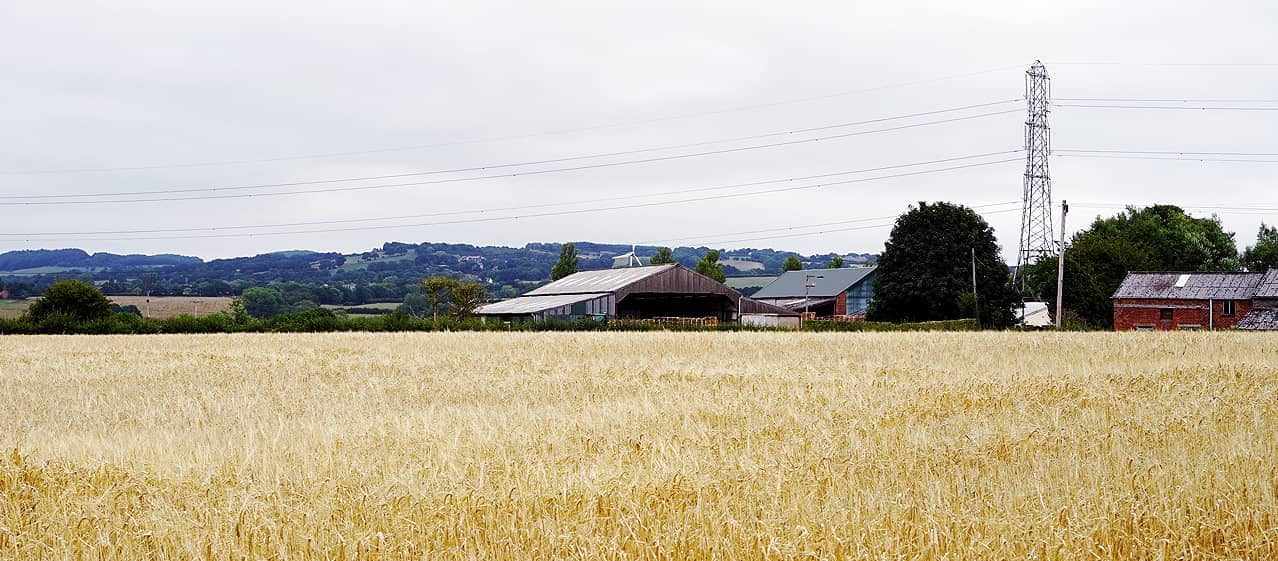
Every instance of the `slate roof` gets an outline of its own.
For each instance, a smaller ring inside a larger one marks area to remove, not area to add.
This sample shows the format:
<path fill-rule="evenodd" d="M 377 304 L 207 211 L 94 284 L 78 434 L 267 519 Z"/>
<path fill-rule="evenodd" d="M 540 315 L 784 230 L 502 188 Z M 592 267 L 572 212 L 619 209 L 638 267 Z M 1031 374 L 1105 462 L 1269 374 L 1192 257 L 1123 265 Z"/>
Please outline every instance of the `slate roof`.
<path fill-rule="evenodd" d="M 1194 300 L 1221 299 L 1244 300 L 1252 298 L 1263 275 L 1259 273 L 1191 273 L 1169 272 L 1134 272 L 1128 274 L 1112 297 L 1116 299 L 1171 299 Z"/>
<path fill-rule="evenodd" d="M 586 293 L 582 294 L 550 295 L 544 296 L 523 296 L 481 306 L 476 312 L 481 315 L 519 315 L 536 313 L 608 295 L 607 293 Z"/>
<path fill-rule="evenodd" d="M 1278 299 L 1278 268 L 1271 268 L 1263 276 L 1257 287 L 1256 291 L 1254 295 L 1255 298 Z"/>
<path fill-rule="evenodd" d="M 851 267 L 851 268 L 787 271 L 770 284 L 751 296 L 756 299 L 801 298 L 805 296 L 805 285 L 806 275 L 820 275 L 825 278 L 811 278 L 813 286 L 806 295 L 813 298 L 820 297 L 828 298 L 837 296 L 868 277 L 877 267 Z"/>
<path fill-rule="evenodd" d="M 1236 325 L 1237 329 L 1248 330 L 1265 330 L 1267 331 L 1278 330 L 1278 309 L 1270 308 L 1254 308 L 1250 312 L 1240 319 Z"/>
<path fill-rule="evenodd" d="M 663 265 L 582 271 L 573 274 L 529 292 L 525 296 L 598 293 L 607 293 L 617 291 L 638 281 L 676 267 L 675 263 Z"/>

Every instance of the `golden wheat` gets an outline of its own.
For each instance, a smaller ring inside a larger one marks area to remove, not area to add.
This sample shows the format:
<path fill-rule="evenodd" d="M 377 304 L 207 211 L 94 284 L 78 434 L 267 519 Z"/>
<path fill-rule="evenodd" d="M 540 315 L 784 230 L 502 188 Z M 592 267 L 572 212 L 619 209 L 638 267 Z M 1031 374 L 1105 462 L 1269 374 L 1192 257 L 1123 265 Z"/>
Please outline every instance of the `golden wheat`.
<path fill-rule="evenodd" d="M 1237 333 L 1114 334 L 446 333 L 269 335 L 5 337 L 0 346 L 0 559 L 1273 559 L 1278 551 L 1278 336 Z"/>

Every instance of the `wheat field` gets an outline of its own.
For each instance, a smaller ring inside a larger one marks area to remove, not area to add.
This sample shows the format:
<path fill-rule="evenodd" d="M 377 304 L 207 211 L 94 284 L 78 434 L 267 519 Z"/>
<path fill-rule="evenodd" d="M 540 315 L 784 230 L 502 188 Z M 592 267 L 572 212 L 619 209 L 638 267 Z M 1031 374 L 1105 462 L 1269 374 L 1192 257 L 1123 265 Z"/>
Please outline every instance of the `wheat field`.
<path fill-rule="evenodd" d="M 1278 559 L 1278 335 L 1240 333 L 1019 334 L 1015 333 L 415 333 L 411 334 L 251 334 L 192 336 L 53 336 L 0 338 L 0 559 Z"/>

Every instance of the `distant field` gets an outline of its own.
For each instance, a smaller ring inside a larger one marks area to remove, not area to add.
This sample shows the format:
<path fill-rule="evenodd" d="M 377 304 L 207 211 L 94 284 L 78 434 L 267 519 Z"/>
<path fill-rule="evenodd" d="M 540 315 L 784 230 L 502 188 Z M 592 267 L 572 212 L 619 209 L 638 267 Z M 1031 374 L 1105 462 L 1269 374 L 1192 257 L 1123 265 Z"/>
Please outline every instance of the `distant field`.
<path fill-rule="evenodd" d="M 763 263 L 755 261 L 728 259 L 720 261 L 723 266 L 730 266 L 741 271 L 750 271 L 763 270 L 765 267 Z"/>
<path fill-rule="evenodd" d="M 395 302 L 389 302 L 385 303 L 372 303 L 355 306 L 341 305 L 324 305 L 320 307 L 328 309 L 367 309 L 383 311 L 392 311 L 402 304 Z"/>
<path fill-rule="evenodd" d="M 5 339 L 0 358 L 0 559 L 613 559 L 870 560 L 1277 559 L 1278 542 L 1278 334 L 1249 333 L 984 333 L 906 334 L 720 333 L 542 333 L 250 334 L 182 336 L 17 336 Z"/>
<path fill-rule="evenodd" d="M 0 299 L 0 318 L 15 318 L 21 315 L 29 305 L 29 300 L 20 300 Z"/>
<path fill-rule="evenodd" d="M 752 287 L 762 287 L 767 285 L 776 280 L 777 276 L 767 276 L 765 277 L 731 277 L 726 279 L 724 284 L 730 288 L 737 289 Z"/>
<path fill-rule="evenodd" d="M 144 296 L 109 296 L 110 300 L 122 306 L 133 305 L 138 307 L 146 317 L 163 319 L 182 314 L 204 315 L 217 312 L 228 312 L 233 298 L 229 297 L 202 297 L 178 296 L 150 297 L 149 305 L 145 302 L 149 299 Z"/>

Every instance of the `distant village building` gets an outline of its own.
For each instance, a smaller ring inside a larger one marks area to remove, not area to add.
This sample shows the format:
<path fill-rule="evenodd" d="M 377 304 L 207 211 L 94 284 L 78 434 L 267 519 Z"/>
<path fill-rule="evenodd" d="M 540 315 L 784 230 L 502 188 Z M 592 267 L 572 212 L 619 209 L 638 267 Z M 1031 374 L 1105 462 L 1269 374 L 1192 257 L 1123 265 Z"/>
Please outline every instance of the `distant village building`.
<path fill-rule="evenodd" d="M 477 312 L 481 316 L 505 321 L 518 320 L 574 319 L 586 317 L 599 317 L 633 319 L 672 318 L 714 318 L 718 321 L 736 321 L 743 314 L 776 314 L 796 317 L 795 313 L 747 298 L 725 285 L 678 264 L 664 264 L 613 269 L 581 271 L 539 288 L 519 297 L 482 306 Z"/>
<path fill-rule="evenodd" d="M 771 283 L 753 294 L 754 299 L 793 311 L 801 312 L 807 310 L 820 317 L 864 315 L 873 297 L 873 289 L 876 267 L 850 267 L 852 268 L 799 270 L 786 272 Z"/>
<path fill-rule="evenodd" d="M 1267 277 L 1274 277 L 1275 270 L 1268 273 L 1220 273 L 1134 272 L 1127 275 L 1113 296 L 1114 329 L 1118 331 L 1133 330 L 1209 330 L 1233 328 L 1252 311 L 1254 298 L 1261 283 Z"/>

